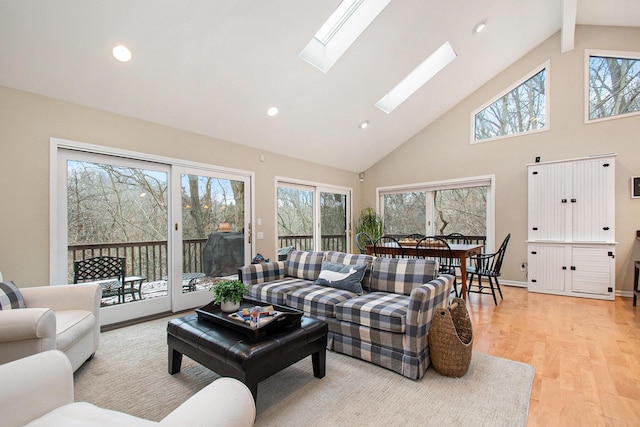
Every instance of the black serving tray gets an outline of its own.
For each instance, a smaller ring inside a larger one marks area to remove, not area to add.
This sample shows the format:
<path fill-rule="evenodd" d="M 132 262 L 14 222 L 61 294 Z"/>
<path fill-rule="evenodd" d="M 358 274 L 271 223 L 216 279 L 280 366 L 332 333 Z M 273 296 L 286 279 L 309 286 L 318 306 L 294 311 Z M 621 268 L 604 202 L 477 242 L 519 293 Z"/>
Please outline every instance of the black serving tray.
<path fill-rule="evenodd" d="M 275 304 L 271 304 L 261 301 L 249 298 L 244 298 L 241 303 L 238 311 L 244 308 L 251 308 L 255 306 L 267 306 L 271 305 L 279 314 L 273 321 L 255 328 L 251 328 L 249 324 L 237 318 L 229 317 L 229 313 L 222 312 L 219 304 L 210 303 L 195 310 L 199 320 L 210 321 L 232 329 L 245 335 L 252 340 L 256 340 L 266 335 L 270 332 L 283 327 L 300 323 L 303 312 L 299 310 Z"/>

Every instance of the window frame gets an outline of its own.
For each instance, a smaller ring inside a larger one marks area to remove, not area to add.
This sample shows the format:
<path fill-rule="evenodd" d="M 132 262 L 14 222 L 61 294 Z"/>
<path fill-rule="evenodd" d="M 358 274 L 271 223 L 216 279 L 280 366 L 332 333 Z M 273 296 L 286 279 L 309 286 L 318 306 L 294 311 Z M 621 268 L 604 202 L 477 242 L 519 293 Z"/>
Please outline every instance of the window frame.
<path fill-rule="evenodd" d="M 313 233 L 314 251 L 320 251 L 321 245 L 321 193 L 335 193 L 345 195 L 347 199 L 346 204 L 347 209 L 346 216 L 346 238 L 347 252 L 350 253 L 352 248 L 353 230 L 352 226 L 353 206 L 353 189 L 350 187 L 346 187 L 310 181 L 302 180 L 280 176 L 275 176 L 275 201 L 274 228 L 276 236 L 274 244 L 275 248 L 275 253 L 278 253 L 279 247 L 278 220 L 278 187 L 284 187 L 311 191 L 313 194 Z"/>
<path fill-rule="evenodd" d="M 640 111 L 631 112 L 595 119 L 590 119 L 590 56 L 603 57 L 607 57 L 619 59 L 630 59 L 640 61 L 640 52 L 605 50 L 589 49 L 585 49 L 584 55 L 584 124 L 590 124 L 640 115 Z"/>
<path fill-rule="evenodd" d="M 486 250 L 492 252 L 495 245 L 495 175 L 486 175 L 482 176 L 471 177 L 449 180 L 426 182 L 376 188 L 376 211 L 382 216 L 384 215 L 383 208 L 383 196 L 390 194 L 421 191 L 430 192 L 438 190 L 444 190 L 470 187 L 487 186 L 486 219 Z M 427 216 L 432 208 L 427 206 Z M 434 203 L 431 198 L 431 205 Z"/>
<path fill-rule="evenodd" d="M 549 131 L 551 128 L 550 102 L 551 74 L 550 60 L 546 60 L 545 62 L 538 66 L 511 85 L 482 105 L 478 108 L 471 112 L 470 121 L 470 144 L 476 144 L 490 142 L 504 139 L 511 138 L 543 132 Z M 541 128 L 528 131 L 505 135 L 479 140 L 475 140 L 475 116 L 480 112 L 507 94 L 523 84 L 544 69 L 545 73 L 545 125 Z"/>

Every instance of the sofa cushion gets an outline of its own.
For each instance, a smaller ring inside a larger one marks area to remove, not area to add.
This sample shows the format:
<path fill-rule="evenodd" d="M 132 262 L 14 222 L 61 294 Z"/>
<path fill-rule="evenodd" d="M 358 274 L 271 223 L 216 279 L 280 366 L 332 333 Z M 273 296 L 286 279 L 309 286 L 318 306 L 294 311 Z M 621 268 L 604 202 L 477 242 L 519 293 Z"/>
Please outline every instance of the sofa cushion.
<path fill-rule="evenodd" d="M 0 310 L 7 310 L 12 309 L 25 308 L 24 298 L 23 298 L 22 294 L 18 288 L 14 283 L 15 282 L 8 281 L 4 282 L 0 282 Z"/>
<path fill-rule="evenodd" d="M 92 312 L 83 310 L 60 310 L 56 312 L 56 348 L 64 352 L 77 343 L 82 338 L 87 335 L 92 333 L 95 326 L 96 318 Z"/>
<path fill-rule="evenodd" d="M 324 252 L 316 252 L 300 251 L 294 250 L 289 253 L 285 265 L 285 272 L 286 276 L 309 280 L 316 280 L 321 270 L 321 267 L 324 256 Z"/>
<path fill-rule="evenodd" d="M 368 294 L 356 297 L 337 304 L 335 308 L 336 318 L 339 320 L 356 324 L 376 329 L 397 333 L 404 333 L 406 325 L 406 318 L 409 300 L 408 296 L 393 293 L 383 292 L 373 292 Z"/>
<path fill-rule="evenodd" d="M 373 261 L 373 256 L 364 254 L 347 254 L 342 252 L 330 251 L 326 251 L 324 260 L 326 261 L 348 265 L 366 264 L 368 267 L 365 271 L 364 277 L 361 282 L 364 289 L 369 291 L 371 272 L 371 268 Z"/>
<path fill-rule="evenodd" d="M 273 304 L 286 305 L 286 294 L 300 288 L 306 287 L 312 285 L 313 282 L 307 280 L 289 277 L 288 278 L 280 279 L 248 286 L 250 297 L 255 299 Z"/>
<path fill-rule="evenodd" d="M 57 408 L 25 425 L 30 427 L 35 426 L 45 426 L 49 427 L 58 426 L 112 426 L 116 425 L 133 427 L 140 426 L 157 426 L 157 423 L 129 415 L 124 413 L 98 407 L 92 404 L 85 402 L 75 402 Z"/>
<path fill-rule="evenodd" d="M 332 287 L 334 288 L 347 290 L 358 294 L 362 294 L 363 290 L 361 282 L 365 273 L 367 265 L 365 264 L 348 265 L 326 261 L 323 261 L 321 271 L 318 278 L 313 284 Z"/>
<path fill-rule="evenodd" d="M 409 295 L 413 289 L 435 278 L 437 273 L 437 262 L 432 260 L 422 259 L 413 259 L 391 258 L 376 257 L 373 262 L 371 276 L 371 291 L 378 291 Z"/>
<path fill-rule="evenodd" d="M 340 303 L 347 300 L 358 296 L 356 293 L 345 290 L 316 285 L 312 285 L 292 291 L 288 294 L 286 300 L 286 305 L 303 311 L 313 316 L 318 315 L 331 318 L 335 316 L 335 306 Z"/>

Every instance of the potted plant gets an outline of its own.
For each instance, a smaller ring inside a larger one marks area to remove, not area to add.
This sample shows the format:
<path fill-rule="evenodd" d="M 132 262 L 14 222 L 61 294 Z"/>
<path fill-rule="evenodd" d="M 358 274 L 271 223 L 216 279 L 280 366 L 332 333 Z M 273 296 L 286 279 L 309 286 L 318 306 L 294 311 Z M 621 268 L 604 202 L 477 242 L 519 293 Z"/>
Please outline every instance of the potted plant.
<path fill-rule="evenodd" d="M 362 210 L 356 224 L 356 233 L 363 232 L 367 233 L 371 238 L 374 242 L 376 240 L 384 234 L 383 223 L 383 219 L 377 213 L 374 208 L 368 207 Z"/>
<path fill-rule="evenodd" d="M 223 280 L 215 284 L 211 289 L 214 294 L 214 303 L 220 305 L 223 312 L 232 312 L 238 310 L 240 306 L 240 303 L 243 297 L 248 294 L 248 290 L 245 284 L 236 279 L 226 279 L 228 280 Z"/>

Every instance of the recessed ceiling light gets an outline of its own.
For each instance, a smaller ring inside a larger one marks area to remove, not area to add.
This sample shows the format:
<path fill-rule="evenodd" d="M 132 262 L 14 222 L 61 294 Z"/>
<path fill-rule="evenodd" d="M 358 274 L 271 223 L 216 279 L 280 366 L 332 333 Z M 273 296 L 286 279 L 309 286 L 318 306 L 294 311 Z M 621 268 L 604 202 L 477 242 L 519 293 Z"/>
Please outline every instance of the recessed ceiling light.
<path fill-rule="evenodd" d="M 131 60 L 132 56 L 132 54 L 130 50 L 126 47 L 122 45 L 117 45 L 119 46 L 114 47 L 112 52 L 114 57 L 119 61 L 123 62 L 127 62 Z"/>
<path fill-rule="evenodd" d="M 362 129 L 366 129 L 369 126 L 370 122 L 368 120 L 363 122 L 358 126 Z"/>
<path fill-rule="evenodd" d="M 278 114 L 279 111 L 278 108 L 274 107 L 272 107 L 267 110 L 267 112 L 268 116 L 272 117 Z"/>
<path fill-rule="evenodd" d="M 425 60 L 412 71 L 399 83 L 378 101 L 375 105 L 380 109 L 386 113 L 390 113 L 436 74 L 457 57 L 455 52 L 449 42 L 446 42 L 434 52 Z"/>
<path fill-rule="evenodd" d="M 483 20 L 481 21 L 473 27 L 473 33 L 479 33 L 485 29 L 487 24 L 487 20 Z"/>

